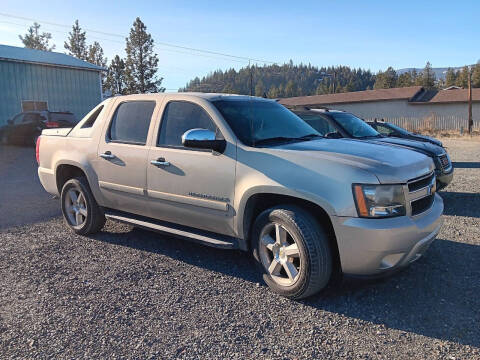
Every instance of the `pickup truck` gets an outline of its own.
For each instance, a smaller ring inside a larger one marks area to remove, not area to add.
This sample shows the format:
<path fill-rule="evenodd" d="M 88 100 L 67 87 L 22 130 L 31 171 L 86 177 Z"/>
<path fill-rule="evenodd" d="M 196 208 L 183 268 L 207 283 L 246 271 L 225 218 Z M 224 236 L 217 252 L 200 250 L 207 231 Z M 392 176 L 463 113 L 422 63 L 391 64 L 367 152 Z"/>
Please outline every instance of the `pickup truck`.
<path fill-rule="evenodd" d="M 442 222 L 443 200 L 436 194 L 434 164 L 427 156 L 406 149 L 345 139 L 327 139 L 289 110 L 272 100 L 237 95 L 186 93 L 121 96 L 107 99 L 95 108 L 72 129 L 45 129 L 37 142 L 38 175 L 43 186 L 49 193 L 59 196 L 66 225 L 78 234 L 85 235 L 100 231 L 107 218 L 217 247 L 250 251 L 268 286 L 275 292 L 293 299 L 303 298 L 319 292 L 338 274 L 376 276 L 405 267 L 423 254 L 439 232 Z"/>

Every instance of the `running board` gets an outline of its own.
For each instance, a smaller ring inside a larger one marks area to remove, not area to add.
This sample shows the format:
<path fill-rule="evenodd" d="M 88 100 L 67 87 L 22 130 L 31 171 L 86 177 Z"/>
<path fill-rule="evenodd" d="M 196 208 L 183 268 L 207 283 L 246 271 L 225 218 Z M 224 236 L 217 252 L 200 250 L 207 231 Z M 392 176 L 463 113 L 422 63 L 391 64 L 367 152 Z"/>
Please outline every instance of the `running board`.
<path fill-rule="evenodd" d="M 106 218 L 140 227 L 145 229 L 168 234 L 203 244 L 208 246 L 225 249 L 238 249 L 238 242 L 236 238 L 196 229 L 176 224 L 161 221 L 141 216 L 110 210 L 106 210 L 105 213 Z"/>

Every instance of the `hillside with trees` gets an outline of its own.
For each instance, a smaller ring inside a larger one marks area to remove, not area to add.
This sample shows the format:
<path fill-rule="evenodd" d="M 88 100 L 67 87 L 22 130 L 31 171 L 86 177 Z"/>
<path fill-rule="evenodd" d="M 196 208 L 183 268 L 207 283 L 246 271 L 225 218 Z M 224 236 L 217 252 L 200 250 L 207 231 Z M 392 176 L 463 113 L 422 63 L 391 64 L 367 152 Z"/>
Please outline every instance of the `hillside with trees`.
<path fill-rule="evenodd" d="M 240 69 L 218 70 L 202 78 L 195 78 L 179 91 L 216 92 L 242 94 L 251 94 L 272 98 L 288 97 L 356 91 L 399 87 L 420 86 L 430 89 L 436 88 L 440 89 L 445 87 L 454 85 L 467 88 L 467 79 L 468 67 L 464 67 L 461 71 L 456 71 L 452 68 L 449 68 L 444 79 L 437 79 L 429 61 L 422 71 L 413 70 L 399 74 L 391 67 L 374 75 L 370 70 L 358 69 L 353 69 L 347 66 L 325 67 L 319 67 L 301 64 L 295 66 L 291 60 L 288 64 L 280 65 L 270 65 L 246 67 Z M 480 62 L 472 69 L 472 87 L 480 87 Z"/>
<path fill-rule="evenodd" d="M 335 86 L 335 92 L 345 92 L 372 89 L 375 82 L 375 77 L 369 70 L 355 69 L 346 66 L 328 67 L 319 67 L 301 64 L 296 66 L 291 62 L 281 65 L 270 65 L 245 67 L 238 70 L 233 69 L 225 70 L 217 70 L 201 79 L 197 77 L 188 83 L 181 91 L 220 92 L 224 93 L 247 94 L 251 92 L 257 96 L 265 96 L 270 98 L 285 97 L 332 93 Z"/>

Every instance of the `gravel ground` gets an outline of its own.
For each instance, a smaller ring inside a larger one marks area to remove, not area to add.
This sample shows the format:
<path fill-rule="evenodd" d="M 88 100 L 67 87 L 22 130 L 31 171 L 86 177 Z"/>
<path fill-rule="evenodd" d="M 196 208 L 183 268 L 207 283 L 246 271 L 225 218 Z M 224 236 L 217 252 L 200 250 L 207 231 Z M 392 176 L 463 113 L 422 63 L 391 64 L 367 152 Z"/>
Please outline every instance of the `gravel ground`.
<path fill-rule="evenodd" d="M 372 281 L 346 280 L 340 285 L 305 301 L 291 301 L 272 294 L 258 276 L 248 256 L 240 252 L 213 249 L 109 222 L 103 232 L 91 237 L 77 236 L 69 232 L 58 217 L 20 227 L 8 227 L 0 232 L 0 358 L 110 358 L 182 358 L 235 359 L 256 358 L 279 359 L 321 358 L 380 359 L 480 359 L 480 142 L 447 140 L 446 144 L 457 167 L 453 183 L 441 194 L 445 200 L 445 226 L 425 256 L 404 271 L 387 279 Z"/>

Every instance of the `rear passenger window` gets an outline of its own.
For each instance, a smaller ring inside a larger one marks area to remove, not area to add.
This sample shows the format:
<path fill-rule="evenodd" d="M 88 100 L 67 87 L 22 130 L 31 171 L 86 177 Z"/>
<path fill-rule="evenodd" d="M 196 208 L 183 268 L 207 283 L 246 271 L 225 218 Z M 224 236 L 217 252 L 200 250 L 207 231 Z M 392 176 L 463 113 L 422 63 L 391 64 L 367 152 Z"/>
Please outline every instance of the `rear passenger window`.
<path fill-rule="evenodd" d="M 170 146 L 183 147 L 181 137 L 188 130 L 197 128 L 208 129 L 216 133 L 217 129 L 211 118 L 203 108 L 196 104 L 184 101 L 172 101 L 167 104 L 162 118 L 160 132 L 157 143 L 160 146 Z"/>
<path fill-rule="evenodd" d="M 85 122 L 82 126 L 82 128 L 91 128 L 100 114 L 104 107 L 104 105 L 100 105 L 94 112 Z"/>
<path fill-rule="evenodd" d="M 129 102 L 123 102 L 117 107 L 110 126 L 109 135 L 110 140 L 118 142 L 138 144 L 145 145 L 151 119 L 156 103 L 153 101 L 133 101 Z"/>

